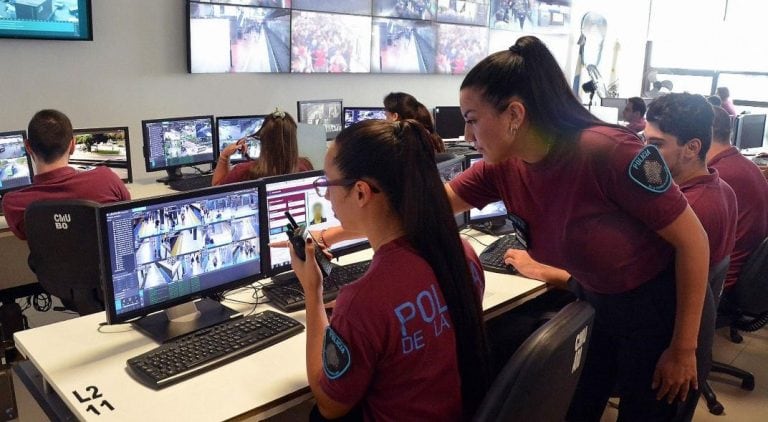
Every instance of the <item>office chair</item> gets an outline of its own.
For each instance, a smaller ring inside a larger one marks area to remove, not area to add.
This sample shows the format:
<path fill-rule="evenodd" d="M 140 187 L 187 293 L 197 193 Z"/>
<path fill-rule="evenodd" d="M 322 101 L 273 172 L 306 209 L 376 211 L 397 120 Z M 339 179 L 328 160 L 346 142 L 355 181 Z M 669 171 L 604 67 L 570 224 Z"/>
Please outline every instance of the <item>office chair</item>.
<path fill-rule="evenodd" d="M 743 339 L 738 331 L 752 332 L 761 329 L 768 321 L 768 237 L 758 247 L 752 254 L 740 273 L 738 280 L 732 290 L 722 297 L 718 307 L 718 313 L 716 327 L 729 327 L 731 341 L 739 344 Z M 739 368 L 720 362 L 712 361 L 711 372 L 728 374 L 741 380 L 741 389 L 752 391 L 755 385 L 754 375 Z M 724 408 L 717 398 L 708 381 L 704 381 L 702 385 L 702 394 L 705 398 L 710 413 L 718 415 L 723 413 Z"/>
<path fill-rule="evenodd" d="M 43 289 L 50 294 L 59 298 L 65 308 L 84 315 L 104 310 L 103 293 L 101 285 L 101 267 L 100 242 L 98 228 L 98 203 L 84 200 L 35 201 L 25 210 L 25 224 L 30 252 L 28 263 Z"/>
<path fill-rule="evenodd" d="M 564 420 L 581 373 L 584 364 L 594 319 L 594 310 L 587 302 L 577 301 L 566 306 L 549 321 L 538 329 L 526 340 L 509 360 L 491 386 L 473 419 L 480 422 L 516 420 L 559 421 Z"/>

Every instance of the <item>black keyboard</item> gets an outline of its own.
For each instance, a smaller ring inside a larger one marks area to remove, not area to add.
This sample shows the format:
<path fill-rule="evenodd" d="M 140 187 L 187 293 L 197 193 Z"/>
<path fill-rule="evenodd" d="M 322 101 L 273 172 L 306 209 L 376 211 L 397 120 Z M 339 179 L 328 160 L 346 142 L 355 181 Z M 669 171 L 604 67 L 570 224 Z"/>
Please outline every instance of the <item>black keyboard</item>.
<path fill-rule="evenodd" d="M 305 298 L 302 286 L 297 278 L 294 276 L 287 280 L 272 283 L 263 287 L 262 290 L 272 305 L 285 312 L 293 312 L 305 308 Z M 357 280 L 368 270 L 371 260 L 340 266 L 335 266 L 329 276 L 325 277 L 323 281 L 323 296 L 324 302 L 329 302 L 335 299 L 338 295 L 340 288 Z"/>
<path fill-rule="evenodd" d="M 169 181 L 168 185 L 170 189 L 178 191 L 188 191 L 212 186 L 212 174 L 206 174 L 192 177 L 187 177 L 179 179 Z"/>
<path fill-rule="evenodd" d="M 260 313 L 230 320 L 176 339 L 127 361 L 128 370 L 141 382 L 155 389 L 159 389 L 217 367 L 225 363 L 255 352 L 293 336 L 303 331 L 305 326 L 292 318 L 272 311 L 265 311 Z"/>
<path fill-rule="evenodd" d="M 516 274 L 517 270 L 512 266 L 504 263 L 504 255 L 508 249 L 512 249 L 527 250 L 526 246 L 522 243 L 516 234 L 511 234 L 502 236 L 486 247 L 479 256 L 481 263 L 486 271 Z"/>

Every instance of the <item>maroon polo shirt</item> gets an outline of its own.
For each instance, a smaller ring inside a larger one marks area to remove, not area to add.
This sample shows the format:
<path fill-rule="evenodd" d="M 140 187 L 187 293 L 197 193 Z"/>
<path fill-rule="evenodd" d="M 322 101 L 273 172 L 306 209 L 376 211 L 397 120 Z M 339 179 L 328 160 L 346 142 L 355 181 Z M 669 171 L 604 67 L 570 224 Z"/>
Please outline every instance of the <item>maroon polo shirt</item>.
<path fill-rule="evenodd" d="M 240 163 L 235 165 L 224 178 L 220 184 L 227 184 L 240 182 L 250 180 L 252 179 L 250 172 L 251 168 L 255 165 L 255 161 L 251 161 Z M 296 172 L 312 171 L 311 164 L 307 160 L 303 160 L 300 158 L 297 163 Z M 261 177 L 267 177 L 265 175 Z"/>

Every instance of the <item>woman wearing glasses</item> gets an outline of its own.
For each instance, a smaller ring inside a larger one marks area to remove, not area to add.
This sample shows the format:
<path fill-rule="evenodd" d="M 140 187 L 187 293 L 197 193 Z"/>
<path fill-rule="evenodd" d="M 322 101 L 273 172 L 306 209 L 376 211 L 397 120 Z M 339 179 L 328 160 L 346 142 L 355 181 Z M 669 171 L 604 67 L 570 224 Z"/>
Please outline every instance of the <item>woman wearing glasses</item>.
<path fill-rule="evenodd" d="M 249 149 L 246 138 L 241 139 L 222 150 L 212 178 L 212 185 L 218 185 L 232 183 L 297 172 L 312 170 L 311 162 L 298 156 L 297 131 L 297 126 L 290 114 L 277 110 L 266 116 L 260 129 L 253 135 L 247 138 L 257 138 L 260 143 L 260 154 L 258 158 L 241 163 L 230 168 L 230 157 L 238 151 L 248 158 Z"/>
<path fill-rule="evenodd" d="M 350 414 L 370 420 L 457 420 L 472 414 L 485 392 L 488 378 L 486 349 L 481 308 L 484 281 L 477 256 L 459 237 L 448 199 L 435 166 L 423 164 L 435 160 L 428 132 L 414 120 L 398 122 L 368 120 L 351 126 L 340 133 L 325 157 L 325 176 L 314 182 L 318 193 L 330 201 L 336 216 L 347 231 L 363 234 L 369 239 L 374 255 L 370 268 L 361 279 L 343 288 L 337 298 L 332 318 L 329 323 L 323 304 L 321 272 L 313 259 L 301 262 L 291 250 L 293 267 L 305 291 L 307 323 L 307 367 L 309 383 L 317 402 L 313 417 L 335 418 Z M 305 256 L 313 257 L 315 246 L 309 239 Z"/>

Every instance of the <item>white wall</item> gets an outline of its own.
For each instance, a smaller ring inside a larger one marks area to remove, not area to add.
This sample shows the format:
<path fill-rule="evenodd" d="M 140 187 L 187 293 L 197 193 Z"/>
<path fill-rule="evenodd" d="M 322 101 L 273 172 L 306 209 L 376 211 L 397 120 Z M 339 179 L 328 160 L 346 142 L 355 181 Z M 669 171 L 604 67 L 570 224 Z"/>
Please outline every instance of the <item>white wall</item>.
<path fill-rule="evenodd" d="M 440 75 L 305 75 L 243 74 L 192 75 L 187 73 L 186 14 L 185 0 L 93 0 L 94 42 L 76 42 L 0 39 L 0 131 L 24 129 L 33 113 L 42 108 L 56 108 L 68 114 L 75 127 L 130 126 L 134 180 L 161 175 L 147 175 L 141 153 L 141 119 L 201 114 L 225 115 L 267 113 L 277 106 L 295 114 L 296 100 L 303 99 L 343 98 L 346 105 L 378 106 L 386 93 L 399 90 L 413 94 L 430 108 L 436 105 L 458 105 L 458 88 L 463 77 Z"/>

